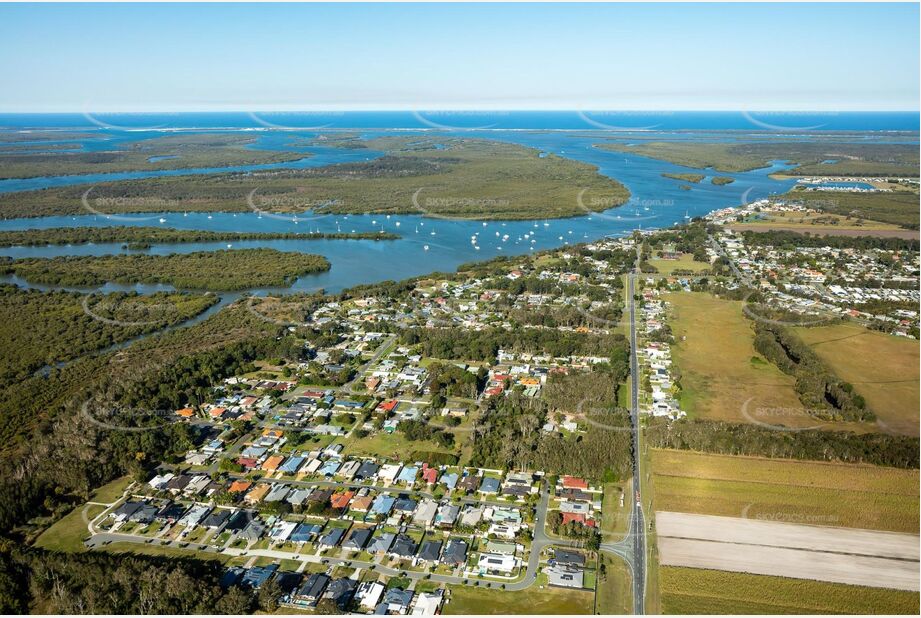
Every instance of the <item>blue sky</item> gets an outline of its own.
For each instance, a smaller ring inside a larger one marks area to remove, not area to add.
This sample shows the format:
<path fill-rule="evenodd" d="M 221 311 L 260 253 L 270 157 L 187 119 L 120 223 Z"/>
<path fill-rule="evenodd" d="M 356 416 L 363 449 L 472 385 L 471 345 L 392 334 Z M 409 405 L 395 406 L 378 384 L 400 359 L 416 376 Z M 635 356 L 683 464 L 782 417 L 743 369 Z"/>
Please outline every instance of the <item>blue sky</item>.
<path fill-rule="evenodd" d="M 0 4 L 0 111 L 100 111 L 417 109 L 918 110 L 919 93 L 919 8 L 917 4 L 840 4 L 612 4 L 553 5 L 545 4 L 258 5 L 238 4 L 84 5 Z"/>

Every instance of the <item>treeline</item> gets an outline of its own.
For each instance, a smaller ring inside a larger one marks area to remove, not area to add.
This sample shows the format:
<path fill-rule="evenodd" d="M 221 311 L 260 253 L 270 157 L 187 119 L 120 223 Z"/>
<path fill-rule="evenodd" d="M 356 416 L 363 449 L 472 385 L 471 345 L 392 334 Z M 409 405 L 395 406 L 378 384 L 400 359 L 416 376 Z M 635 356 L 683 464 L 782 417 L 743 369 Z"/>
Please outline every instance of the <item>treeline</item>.
<path fill-rule="evenodd" d="M 220 585 L 223 568 L 219 561 L 208 561 L 182 557 L 161 557 L 102 553 L 59 553 L 32 548 L 24 549 L 9 547 L 0 548 L 0 611 L 7 614 L 41 613 L 48 614 L 137 614 L 248 614 L 257 609 L 272 610 L 277 601 L 263 594 L 235 586 L 225 590 Z"/>
<path fill-rule="evenodd" d="M 750 424 L 733 424 L 720 421 L 696 420 L 667 421 L 663 419 L 651 419 L 645 431 L 646 443 L 655 448 L 668 448 L 720 454 L 852 463 L 861 463 L 900 468 L 919 469 L 919 438 L 877 433 L 862 434 L 840 431 L 827 431 L 812 429 L 787 431 Z"/>
<path fill-rule="evenodd" d="M 879 249 L 893 251 L 919 251 L 921 244 L 918 239 L 870 236 L 830 236 L 813 235 L 781 230 L 758 232 L 748 230 L 743 232 L 745 244 L 749 246 L 771 246 L 782 249 L 790 249 L 798 247 L 806 247 L 810 248 L 827 247 L 842 249 L 855 249 L 862 250 Z"/>
<path fill-rule="evenodd" d="M 524 328 L 508 330 L 500 328 L 491 328 L 475 332 L 453 329 L 406 329 L 401 334 L 402 343 L 408 345 L 421 344 L 425 356 L 447 359 L 459 359 L 494 362 L 499 350 L 526 353 L 544 353 L 556 357 L 575 355 L 595 356 L 607 358 L 620 354 L 629 347 L 626 339 L 622 334 L 602 335 L 545 329 Z"/>
<path fill-rule="evenodd" d="M 550 474 L 572 474 L 600 480 L 604 478 L 623 478 L 630 472 L 631 450 L 629 425 L 622 425 L 625 417 L 612 413 L 609 417 L 593 413 L 592 418 L 596 423 L 586 424 L 586 432 L 568 436 L 555 432 L 546 432 L 542 429 L 548 418 L 548 405 L 542 401 L 527 398 L 517 393 L 512 393 L 507 397 L 490 400 L 478 419 L 474 433 L 471 465 L 490 468 L 542 470 Z"/>
<path fill-rule="evenodd" d="M 219 232 L 199 230 L 186 230 L 152 227 L 115 226 L 117 227 L 73 227 L 4 231 L 0 231 L 0 247 L 21 246 L 74 245 L 91 243 L 98 244 L 122 244 L 134 246 L 158 244 L 269 240 L 307 240 L 330 239 L 383 240 L 400 239 L 399 235 L 387 232 L 331 233 L 275 233 Z"/>
<path fill-rule="evenodd" d="M 9 285 L 0 285 L 0 339 L 4 340 L 0 352 L 0 390 L 7 388 L 15 381 L 25 379 L 44 367 L 71 360 L 142 334 L 180 323 L 200 313 L 218 301 L 215 296 L 174 293 L 160 293 L 144 296 L 119 292 L 105 295 L 86 295 L 73 292 L 44 292 L 22 289 Z"/>
<path fill-rule="evenodd" d="M 289 338 L 278 337 L 284 330 L 254 317 L 238 304 L 198 324 L 137 343 L 120 352 L 81 359 L 45 378 L 29 378 L 9 387 L 0 401 L 3 436 L 0 469 L 0 535 L 21 540 L 35 534 L 28 522 L 38 516 L 59 516 L 73 505 L 87 501 L 94 489 L 121 475 L 146 476 L 151 466 L 174 459 L 205 438 L 192 425 L 167 422 L 177 408 L 204 401 L 213 385 L 227 376 L 250 368 L 254 359 L 283 356 L 296 346 Z"/>
<path fill-rule="evenodd" d="M 184 289 L 211 290 L 237 290 L 259 287 L 287 287 L 299 276 L 329 270 L 330 264 L 323 256 L 293 252 L 283 252 L 272 249 L 240 249 L 159 256 L 147 255 L 117 255 L 44 258 L 32 258 L 6 261 L 0 272 L 13 274 L 35 283 L 66 286 L 99 286 L 109 282 L 125 284 L 165 284 Z"/>
<path fill-rule="evenodd" d="M 855 393 L 852 385 L 838 379 L 814 352 L 811 348 L 785 327 L 760 321 L 754 321 L 755 332 L 754 345 L 756 350 L 785 373 L 796 378 L 794 387 L 801 401 L 810 415 L 827 420 L 870 421 L 875 419 L 875 415 L 867 407 L 863 397 Z"/>

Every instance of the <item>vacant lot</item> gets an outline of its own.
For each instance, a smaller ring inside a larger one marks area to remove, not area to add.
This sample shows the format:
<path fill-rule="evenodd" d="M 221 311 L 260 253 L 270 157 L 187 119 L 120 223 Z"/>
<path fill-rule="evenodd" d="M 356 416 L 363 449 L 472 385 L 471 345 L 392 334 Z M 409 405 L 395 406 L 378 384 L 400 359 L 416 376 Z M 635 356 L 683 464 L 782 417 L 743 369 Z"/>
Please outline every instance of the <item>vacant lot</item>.
<path fill-rule="evenodd" d="M 656 512 L 656 522 L 660 564 L 664 566 L 682 566 L 827 581 L 838 583 L 919 591 L 919 544 L 917 535 L 805 525 L 782 522 L 665 512 Z"/>
<path fill-rule="evenodd" d="M 819 355 L 840 378 L 853 384 L 856 391 L 866 399 L 867 403 L 877 416 L 881 427 L 885 430 L 919 436 L 919 342 L 875 332 L 854 324 L 841 324 L 825 327 L 796 329 L 797 334 Z"/>
<path fill-rule="evenodd" d="M 539 588 L 536 584 L 523 591 L 509 591 L 461 586 L 451 587 L 450 602 L 444 606 L 443 614 L 592 614 L 594 593 L 586 591 L 546 587 Z"/>
<path fill-rule="evenodd" d="M 751 398 L 750 407 L 801 409 L 801 405 L 793 387 L 794 380 L 760 357 L 753 348 L 753 330 L 742 312 L 742 303 L 719 299 L 704 293 L 679 293 L 666 295 L 665 299 L 671 304 L 671 327 L 678 343 L 673 348 L 674 361 L 681 375 L 681 406 L 692 417 L 739 422 L 748 422 L 743 413 L 743 404 Z M 790 426 L 805 426 L 816 425 L 814 421 L 801 415 L 793 415 L 784 421 Z"/>
<path fill-rule="evenodd" d="M 653 257 L 648 262 L 657 269 L 660 274 L 671 274 L 676 271 L 684 271 L 684 270 L 696 272 L 704 271 L 710 269 L 710 263 L 695 261 L 690 254 L 683 254 L 677 259 L 662 259 L 658 257 Z"/>
<path fill-rule="evenodd" d="M 797 579 L 678 567 L 664 567 L 659 570 L 664 614 L 817 614 L 821 613 L 860 614 L 917 614 L 920 605 L 916 593 Z"/>
<path fill-rule="evenodd" d="M 746 516 L 752 519 L 914 533 L 918 532 L 919 506 L 919 471 L 871 466 L 704 454 L 682 451 L 655 449 L 651 458 L 657 508 L 661 510 L 729 516 Z"/>
<path fill-rule="evenodd" d="M 54 524 L 40 535 L 34 544 L 48 550 L 58 551 L 79 552 L 84 551 L 83 539 L 89 537 L 87 526 L 87 521 L 101 514 L 106 507 L 99 505 L 88 504 L 77 507 Z"/>
<path fill-rule="evenodd" d="M 600 559 L 604 569 L 604 574 L 599 574 L 596 587 L 596 600 L 595 607 L 596 613 L 604 615 L 619 614 L 632 614 L 632 581 L 629 569 L 624 561 L 618 557 L 607 554 L 602 554 Z"/>
<path fill-rule="evenodd" d="M 756 231 L 780 230 L 819 235 L 853 235 L 910 238 L 919 238 L 919 231 L 904 229 L 895 224 L 856 218 L 842 215 L 826 214 L 808 214 L 796 212 L 778 212 L 767 214 L 763 213 L 756 219 L 750 219 L 742 223 L 733 223 L 726 226 L 731 229 L 737 231 L 751 230 Z"/>

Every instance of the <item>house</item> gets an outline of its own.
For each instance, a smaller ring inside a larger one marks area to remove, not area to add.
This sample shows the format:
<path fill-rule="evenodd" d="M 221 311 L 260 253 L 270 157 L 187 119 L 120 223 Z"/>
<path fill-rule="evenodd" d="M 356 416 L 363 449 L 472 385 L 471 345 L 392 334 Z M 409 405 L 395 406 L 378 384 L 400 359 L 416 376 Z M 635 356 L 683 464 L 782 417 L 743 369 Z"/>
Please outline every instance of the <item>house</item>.
<path fill-rule="evenodd" d="M 565 525 L 574 522 L 590 527 L 595 527 L 595 523 L 593 519 L 588 519 L 584 514 L 578 513 L 562 513 L 562 524 Z"/>
<path fill-rule="evenodd" d="M 255 542 L 262 538 L 266 533 L 266 527 L 263 523 L 256 519 L 254 519 L 239 533 L 240 537 L 249 542 Z"/>
<path fill-rule="evenodd" d="M 477 490 L 480 485 L 480 476 L 468 475 L 462 478 L 458 481 L 457 486 L 460 490 L 468 494 Z"/>
<path fill-rule="evenodd" d="M 297 522 L 293 522 L 282 520 L 278 520 L 270 531 L 269 536 L 274 542 L 284 542 L 289 540 L 297 526 Z"/>
<path fill-rule="evenodd" d="M 296 543 L 311 542 L 322 529 L 322 525 L 316 524 L 300 523 L 297 526 L 291 534 L 289 540 Z"/>
<path fill-rule="evenodd" d="M 130 521 L 143 525 L 149 524 L 155 521 L 156 517 L 160 510 L 160 508 L 155 505 L 151 504 L 142 503 L 140 507 L 134 510 L 127 518 Z"/>
<path fill-rule="evenodd" d="M 330 505 L 335 509 L 346 509 L 355 494 L 355 491 L 344 491 L 330 496 Z"/>
<path fill-rule="evenodd" d="M 255 505 L 261 502 L 268 494 L 271 490 L 271 486 L 267 484 L 259 484 L 248 492 L 244 497 L 244 502 L 251 505 Z"/>
<path fill-rule="evenodd" d="M 396 482 L 400 482 L 410 486 L 414 484 L 419 469 L 415 466 L 407 466 L 403 467 L 396 479 Z"/>
<path fill-rule="evenodd" d="M 480 506 L 466 505 L 461 515 L 461 525 L 468 527 L 476 527 L 483 517 L 485 511 L 485 507 L 481 505 Z"/>
<path fill-rule="evenodd" d="M 163 488 L 176 495 L 182 492 L 192 479 L 192 476 L 187 474 L 180 474 L 170 479 Z"/>
<path fill-rule="evenodd" d="M 246 570 L 240 582 L 241 586 L 250 588 L 257 590 L 268 581 L 278 568 L 277 564 L 273 563 L 265 566 L 255 566 Z"/>
<path fill-rule="evenodd" d="M 171 525 L 178 521 L 186 511 L 187 507 L 180 503 L 173 502 L 166 505 L 158 512 L 155 519 L 162 524 Z"/>
<path fill-rule="evenodd" d="M 330 581 L 330 577 L 323 573 L 315 573 L 310 575 L 297 591 L 292 598 L 292 604 L 305 607 L 314 607 L 321 597 Z"/>
<path fill-rule="evenodd" d="M 415 602 L 412 609 L 411 615 L 415 616 L 434 615 L 438 614 L 442 605 L 444 592 L 441 588 L 432 592 L 423 592 L 417 595 Z"/>
<path fill-rule="evenodd" d="M 486 551 L 490 553 L 506 555 L 515 555 L 518 546 L 514 543 L 503 542 L 492 540 L 488 540 L 486 546 Z"/>
<path fill-rule="evenodd" d="M 355 481 L 361 481 L 374 478 L 379 470 L 379 466 L 375 463 L 370 461 L 363 461 L 353 477 Z"/>
<path fill-rule="evenodd" d="M 331 548 L 337 546 L 345 535 L 347 528 L 336 527 L 331 529 L 323 536 L 318 540 L 317 545 L 324 548 Z"/>
<path fill-rule="evenodd" d="M 562 478 L 562 484 L 565 489 L 579 489 L 584 490 L 588 489 L 588 483 L 583 479 L 576 477 L 565 475 Z"/>
<path fill-rule="evenodd" d="M 274 472 L 280 467 L 284 460 L 284 456 L 278 455 L 274 455 L 267 458 L 262 464 L 261 468 L 265 471 L 270 472 Z"/>
<path fill-rule="evenodd" d="M 405 495 L 399 495 L 395 501 L 393 506 L 393 510 L 404 514 L 415 512 L 417 505 L 417 501 Z"/>
<path fill-rule="evenodd" d="M 248 491 L 252 486 L 252 482 L 245 480 L 234 480 L 229 487 L 228 490 L 229 493 L 242 493 Z"/>
<path fill-rule="evenodd" d="M 326 462 L 319 471 L 319 475 L 327 477 L 333 477 L 339 469 L 341 465 L 338 460 L 331 459 Z"/>
<path fill-rule="evenodd" d="M 288 486 L 281 484 L 279 484 L 274 486 L 264 499 L 264 502 L 270 503 L 275 502 L 279 502 L 285 499 L 285 497 L 289 494 L 290 490 Z"/>
<path fill-rule="evenodd" d="M 377 608 L 375 612 L 377 614 L 381 613 L 390 614 L 405 615 L 409 610 L 414 594 L 412 590 L 403 590 L 399 588 L 390 588 L 386 593 L 382 602 Z"/>
<path fill-rule="evenodd" d="M 361 466 L 361 462 L 354 460 L 346 461 L 337 472 L 335 476 L 350 480 L 354 478 Z"/>
<path fill-rule="evenodd" d="M 278 471 L 284 474 L 289 474 L 293 475 L 296 474 L 305 461 L 305 458 L 300 456 L 294 456 L 288 458 L 278 469 Z"/>
<path fill-rule="evenodd" d="M 514 524 L 509 525 L 505 524 L 492 523 L 487 530 L 487 535 L 490 536 L 511 540 L 515 539 L 520 529 L 520 525 Z"/>
<path fill-rule="evenodd" d="M 442 528 L 452 528 L 457 520 L 461 507 L 448 503 L 440 505 L 435 520 L 435 525 Z"/>
<path fill-rule="evenodd" d="M 358 582 L 347 577 L 343 577 L 330 581 L 322 597 L 323 599 L 327 599 L 333 601 L 339 610 L 345 610 L 352 599 L 358 586 Z"/>
<path fill-rule="evenodd" d="M 375 581 L 364 581 L 358 587 L 355 596 L 358 599 L 360 608 L 368 611 L 375 609 L 379 604 L 380 600 L 384 593 L 385 589 L 384 585 Z"/>
<path fill-rule="evenodd" d="M 585 556 L 578 552 L 560 548 L 554 548 L 554 557 L 549 561 L 551 565 L 570 567 L 577 567 L 581 568 L 585 566 Z"/>
<path fill-rule="evenodd" d="M 550 586 L 582 589 L 584 584 L 584 574 L 583 569 L 560 566 L 552 566 L 544 570 L 548 576 L 548 582 Z"/>
<path fill-rule="evenodd" d="M 255 517 L 253 511 L 242 510 L 238 510 L 231 515 L 225 527 L 225 530 L 233 533 L 237 533 L 245 529 Z"/>
<path fill-rule="evenodd" d="M 387 553 L 402 558 L 411 558 L 416 554 L 417 546 L 414 540 L 407 535 L 401 533 L 396 535 L 393 543 L 390 549 Z"/>
<path fill-rule="evenodd" d="M 353 499 L 350 505 L 350 510 L 358 512 L 367 512 L 370 508 L 374 500 L 374 496 L 369 495 L 358 497 Z"/>
<path fill-rule="evenodd" d="M 384 552 L 388 552 L 392 545 L 396 536 L 394 533 L 385 532 L 373 537 L 371 543 L 367 546 L 367 551 L 372 554 Z"/>
<path fill-rule="evenodd" d="M 316 474 L 322 465 L 323 461 L 317 458 L 311 458 L 306 465 L 304 465 L 301 471 L 302 474 L 312 475 Z"/>
<path fill-rule="evenodd" d="M 453 472 L 446 472 L 442 474 L 440 479 L 440 483 L 444 485 L 448 491 L 453 490 L 457 484 L 458 480 L 458 474 Z"/>
<path fill-rule="evenodd" d="M 494 574 L 510 574 L 514 569 L 516 565 L 516 560 L 513 556 L 497 554 L 484 553 L 479 556 L 477 566 L 481 574 L 489 573 Z"/>
<path fill-rule="evenodd" d="M 446 565 L 455 566 L 466 564 L 467 558 L 468 546 L 466 541 L 453 538 L 448 540 L 441 557 L 441 562 Z"/>
<path fill-rule="evenodd" d="M 413 523 L 419 526 L 426 527 L 430 526 L 435 518 L 438 510 L 438 504 L 433 500 L 429 498 L 424 498 L 419 504 L 413 516 Z"/>
<path fill-rule="evenodd" d="M 300 585 L 300 584 L 303 579 L 303 575 L 299 573 L 287 571 L 279 571 L 275 577 L 275 581 L 282 593 L 283 597 L 291 595 Z"/>
<path fill-rule="evenodd" d="M 311 492 L 307 498 L 307 501 L 311 503 L 317 503 L 324 504 L 329 501 L 333 493 L 333 489 L 315 488 Z"/>
<path fill-rule="evenodd" d="M 166 485 L 174 476 L 174 474 L 170 472 L 162 475 L 157 475 L 153 477 L 149 482 L 148 480 L 148 485 L 155 490 L 159 491 L 164 489 Z"/>
<path fill-rule="evenodd" d="M 230 518 L 232 513 L 226 509 L 215 509 L 202 521 L 201 525 L 206 528 L 217 530 L 226 524 Z"/>
<path fill-rule="evenodd" d="M 488 477 L 484 477 L 478 489 L 479 493 L 488 494 L 494 494 L 498 493 L 500 485 L 500 481 L 497 479 Z"/>
<path fill-rule="evenodd" d="M 379 494 L 374 500 L 370 510 L 373 515 L 383 515 L 385 516 L 389 515 L 393 508 L 395 501 L 393 497 L 388 494 Z"/>
<path fill-rule="evenodd" d="M 440 541 L 430 540 L 432 541 L 425 541 L 421 547 L 417 558 L 421 561 L 434 564 L 439 561 L 440 556 L 443 543 Z"/>
<path fill-rule="evenodd" d="M 520 512 L 516 508 L 500 507 L 494 507 L 487 510 L 485 515 L 492 523 L 517 524 L 521 524 L 522 520 Z"/>
<path fill-rule="evenodd" d="M 287 502 L 293 505 L 300 505 L 304 503 L 312 492 L 312 489 L 299 487 L 293 489 L 286 499 Z"/>
<path fill-rule="evenodd" d="M 386 484 L 392 484 L 400 472 L 402 465 L 400 464 L 386 464 L 381 466 L 378 472 L 378 479 Z"/>
<path fill-rule="evenodd" d="M 438 470 L 434 468 L 428 467 L 428 464 L 423 464 L 422 471 L 422 477 L 424 482 L 428 485 L 432 485 L 436 483 L 438 476 Z"/>
<path fill-rule="evenodd" d="M 193 505 L 188 511 L 177 523 L 192 529 L 205 519 L 211 510 L 211 506 L 201 505 Z"/>
<path fill-rule="evenodd" d="M 374 528 L 354 528 L 348 538 L 341 544 L 344 549 L 359 550 L 363 550 L 370 540 L 374 532 Z"/>

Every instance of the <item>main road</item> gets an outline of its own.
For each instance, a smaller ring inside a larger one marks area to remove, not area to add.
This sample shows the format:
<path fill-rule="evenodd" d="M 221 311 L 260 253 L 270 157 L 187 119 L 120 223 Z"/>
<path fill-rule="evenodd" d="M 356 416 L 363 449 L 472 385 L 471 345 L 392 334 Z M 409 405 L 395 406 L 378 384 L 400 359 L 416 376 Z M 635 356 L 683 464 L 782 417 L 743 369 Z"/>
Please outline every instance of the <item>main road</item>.
<path fill-rule="evenodd" d="M 638 387 L 640 380 L 636 331 L 635 282 L 636 272 L 628 274 L 628 294 L 630 325 L 631 365 L 631 405 L 633 472 L 634 497 L 631 530 L 632 534 L 634 609 L 634 614 L 644 614 L 645 581 L 646 569 L 646 549 L 645 545 L 646 527 L 642 506 L 642 483 L 640 465 L 640 425 L 639 418 Z"/>

